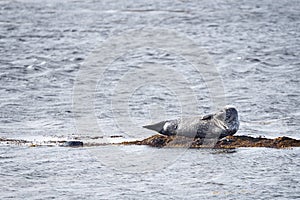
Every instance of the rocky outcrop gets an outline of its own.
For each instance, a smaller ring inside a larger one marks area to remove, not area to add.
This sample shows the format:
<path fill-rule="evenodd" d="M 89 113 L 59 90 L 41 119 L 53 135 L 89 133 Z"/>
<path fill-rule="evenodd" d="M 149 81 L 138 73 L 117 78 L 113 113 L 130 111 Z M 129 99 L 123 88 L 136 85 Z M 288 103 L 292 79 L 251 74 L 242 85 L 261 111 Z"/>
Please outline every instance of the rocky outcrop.
<path fill-rule="evenodd" d="M 295 139 L 287 137 L 280 137 L 272 139 L 261 137 L 256 138 L 248 136 L 228 136 L 220 140 L 208 139 L 193 138 L 181 136 L 166 136 L 158 134 L 142 140 L 128 142 L 114 143 L 84 142 L 77 140 L 72 140 L 64 141 L 66 140 L 56 141 L 47 141 L 40 143 L 36 143 L 36 142 L 18 139 L 14 139 L 0 138 L 0 144 L 13 145 L 26 145 L 31 147 L 44 146 L 79 147 L 103 146 L 106 145 L 147 145 L 153 147 L 159 147 L 157 148 L 165 147 L 196 148 L 214 148 L 229 149 L 243 147 L 260 147 L 279 148 L 300 147 L 300 140 Z"/>
<path fill-rule="evenodd" d="M 185 137 L 179 136 L 169 136 L 155 135 L 140 141 L 126 142 L 120 144 L 127 145 L 148 145 L 154 147 L 178 147 L 201 148 L 222 148 L 229 149 L 227 148 L 250 147 L 262 147 L 277 148 L 300 147 L 300 140 L 295 139 L 287 137 L 279 137 L 274 139 L 270 139 L 261 137 L 256 138 L 248 136 L 228 136 L 219 141 L 208 140 L 198 139 L 200 138 L 193 139 Z"/>

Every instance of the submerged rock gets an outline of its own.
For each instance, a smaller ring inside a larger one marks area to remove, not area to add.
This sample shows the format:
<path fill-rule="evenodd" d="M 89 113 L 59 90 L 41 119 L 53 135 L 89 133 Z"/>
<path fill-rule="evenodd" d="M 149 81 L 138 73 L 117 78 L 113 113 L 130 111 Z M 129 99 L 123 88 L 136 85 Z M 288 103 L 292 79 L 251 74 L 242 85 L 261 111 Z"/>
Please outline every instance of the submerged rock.
<path fill-rule="evenodd" d="M 295 139 L 287 137 L 279 137 L 274 139 L 262 138 L 261 137 L 257 138 L 252 137 L 248 136 L 228 136 L 223 139 L 218 141 L 214 140 L 207 140 L 198 138 L 192 139 L 188 137 L 180 136 L 171 136 L 155 135 L 140 141 L 126 142 L 120 144 L 127 145 L 148 145 L 154 147 L 178 147 L 201 148 L 222 148 L 226 149 L 230 148 L 247 147 L 260 147 L 281 148 L 296 147 L 300 147 L 300 140 Z"/>
<path fill-rule="evenodd" d="M 65 142 L 59 146 L 68 147 L 82 147 L 83 146 L 83 142 L 79 141 L 67 141 Z"/>

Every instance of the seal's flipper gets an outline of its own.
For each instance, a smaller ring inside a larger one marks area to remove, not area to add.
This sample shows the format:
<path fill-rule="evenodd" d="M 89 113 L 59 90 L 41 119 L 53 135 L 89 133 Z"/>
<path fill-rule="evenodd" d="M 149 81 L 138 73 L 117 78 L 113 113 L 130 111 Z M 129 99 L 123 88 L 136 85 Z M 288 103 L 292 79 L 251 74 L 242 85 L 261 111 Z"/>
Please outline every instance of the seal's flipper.
<path fill-rule="evenodd" d="M 160 122 L 155 124 L 142 126 L 144 127 L 142 128 L 150 129 L 148 130 L 153 130 L 159 133 L 162 133 L 163 129 L 164 126 L 166 122 L 164 121 Z"/>
<path fill-rule="evenodd" d="M 213 118 L 214 114 L 209 114 L 204 116 L 203 115 L 202 120 L 209 120 Z"/>

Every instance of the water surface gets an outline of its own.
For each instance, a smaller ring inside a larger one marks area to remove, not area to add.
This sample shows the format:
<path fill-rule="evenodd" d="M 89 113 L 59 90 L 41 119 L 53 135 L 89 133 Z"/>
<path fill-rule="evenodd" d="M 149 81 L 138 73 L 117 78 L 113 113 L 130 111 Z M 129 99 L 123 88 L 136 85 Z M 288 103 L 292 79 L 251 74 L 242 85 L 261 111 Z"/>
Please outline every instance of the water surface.
<path fill-rule="evenodd" d="M 120 35 L 125 31 L 141 29 L 147 27 L 157 27 L 176 31 L 194 41 L 203 51 L 207 52 L 217 68 L 222 81 L 226 98 L 225 103 L 235 105 L 240 113 L 241 126 L 238 134 L 245 135 L 272 137 L 285 136 L 299 138 L 300 61 L 299 28 L 299 1 L 200 1 L 109 1 L 20 1 L 0 1 L 0 111 L 0 137 L 34 140 L 89 135 L 77 132 L 72 104 L 73 98 L 73 90 L 77 75 L 93 51 L 112 35 Z M 90 199 L 140 198 L 155 199 L 175 198 L 186 199 L 299 199 L 299 148 L 283 150 L 259 148 L 247 149 L 242 148 L 232 152 L 221 152 L 213 150 L 193 150 L 155 149 L 147 147 L 123 146 L 84 148 L 42 147 L 32 148 L 25 146 L 1 145 L 0 149 L 1 175 L 1 198 L 30 199 L 48 199 L 52 198 L 65 199 L 79 198 Z M 156 63 L 163 67 L 174 67 L 176 72 L 189 74 L 191 85 L 196 94 L 199 114 L 214 112 L 208 88 L 200 74 L 193 73 L 189 64 L 181 57 L 166 51 L 141 47 L 141 49 L 121 56 L 106 70 L 104 80 L 97 85 L 95 107 L 97 120 L 103 130 L 100 136 L 120 135 L 127 139 L 150 136 L 151 132 L 126 134 L 115 124 L 114 115 L 123 110 L 110 111 L 110 100 L 102 97 L 103 91 L 110 97 L 116 97 L 111 92 L 127 68 L 140 69 L 144 63 Z M 131 110 L 130 118 L 139 126 L 158 119 L 152 119 L 150 114 L 162 112 L 161 116 L 171 117 L 180 115 L 180 105 L 173 92 L 157 85 L 149 87 L 141 87 L 136 90 L 129 103 Z M 132 174 L 132 168 L 139 166 L 137 160 L 123 168 L 124 162 L 116 162 L 119 158 L 111 155 L 151 156 L 150 165 L 159 161 L 152 158 L 158 155 L 172 155 L 169 164 L 146 170 L 141 169 Z M 121 103 L 124 99 L 114 98 L 114 103 Z M 134 78 L 140 77 L 137 72 Z M 100 156 L 99 152 L 107 153 Z"/>

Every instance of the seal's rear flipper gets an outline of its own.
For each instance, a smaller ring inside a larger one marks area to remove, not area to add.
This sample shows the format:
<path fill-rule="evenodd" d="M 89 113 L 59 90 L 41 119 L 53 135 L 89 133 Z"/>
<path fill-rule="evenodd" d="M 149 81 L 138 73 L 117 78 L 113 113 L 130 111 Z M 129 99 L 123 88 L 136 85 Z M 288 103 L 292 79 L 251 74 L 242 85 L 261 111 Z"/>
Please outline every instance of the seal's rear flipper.
<path fill-rule="evenodd" d="M 159 133 L 162 133 L 163 129 L 164 126 L 166 122 L 164 121 L 160 122 L 155 124 L 142 126 L 144 127 L 142 128 L 150 129 L 148 130 L 153 130 Z"/>

